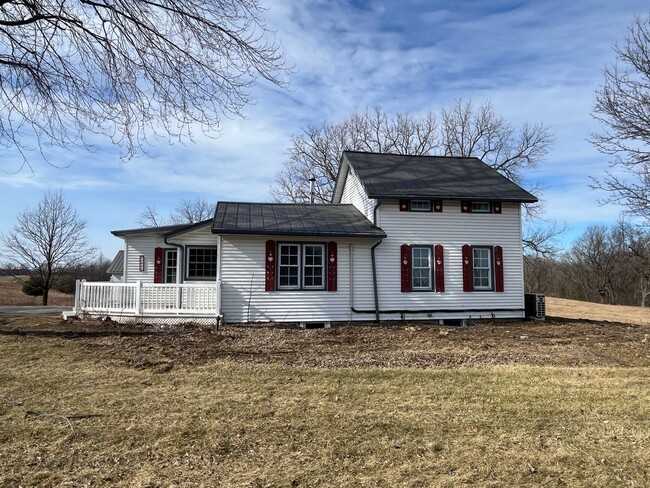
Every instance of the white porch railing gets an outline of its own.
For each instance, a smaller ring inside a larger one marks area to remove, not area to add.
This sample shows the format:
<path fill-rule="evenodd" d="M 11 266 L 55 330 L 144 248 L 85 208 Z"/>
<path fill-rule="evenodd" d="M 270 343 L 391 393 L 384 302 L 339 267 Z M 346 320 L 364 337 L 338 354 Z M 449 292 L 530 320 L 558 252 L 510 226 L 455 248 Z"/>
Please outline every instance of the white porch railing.
<path fill-rule="evenodd" d="M 156 284 L 139 282 L 131 283 L 99 282 L 87 282 L 83 280 L 78 280 L 76 285 L 75 304 L 75 311 L 93 314 L 106 314 L 148 316 L 176 316 L 181 315 L 204 316 L 216 316 L 220 314 L 220 283 L 198 284 Z"/>

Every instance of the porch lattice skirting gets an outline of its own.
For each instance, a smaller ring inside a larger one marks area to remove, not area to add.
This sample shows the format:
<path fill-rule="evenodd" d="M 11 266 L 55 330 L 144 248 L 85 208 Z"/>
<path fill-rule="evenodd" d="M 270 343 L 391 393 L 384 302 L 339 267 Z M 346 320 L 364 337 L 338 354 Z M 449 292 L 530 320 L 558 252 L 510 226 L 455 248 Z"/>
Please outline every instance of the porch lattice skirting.
<path fill-rule="evenodd" d="M 188 323 L 214 324 L 220 319 L 221 287 L 219 282 L 204 284 L 162 284 L 144 283 L 140 281 L 132 283 L 88 282 L 77 279 L 74 310 L 77 315 L 98 318 L 108 317 L 117 322 L 132 322 L 165 324 Z"/>

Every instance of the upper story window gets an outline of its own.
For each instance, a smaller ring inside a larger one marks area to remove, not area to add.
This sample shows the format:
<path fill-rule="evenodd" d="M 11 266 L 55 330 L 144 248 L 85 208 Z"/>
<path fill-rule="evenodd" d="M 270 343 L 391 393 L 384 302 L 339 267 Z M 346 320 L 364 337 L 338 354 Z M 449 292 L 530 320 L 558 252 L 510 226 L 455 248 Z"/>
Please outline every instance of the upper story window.
<path fill-rule="evenodd" d="M 492 279 L 493 275 L 492 262 L 492 248 L 488 247 L 472 247 L 472 254 L 473 278 L 473 286 L 474 290 L 492 290 Z"/>
<path fill-rule="evenodd" d="M 488 214 L 492 213 L 497 214 L 501 214 L 502 212 L 501 202 L 477 201 L 461 201 L 461 213 L 483 213 Z"/>
<path fill-rule="evenodd" d="M 491 206 L 489 202 L 482 202 L 478 201 L 480 202 L 471 202 L 471 212 L 474 213 L 491 213 Z"/>
<path fill-rule="evenodd" d="M 429 200 L 411 200 L 410 203 L 410 210 L 416 212 L 416 211 L 425 212 L 430 212 L 431 210 L 431 201 Z"/>
<path fill-rule="evenodd" d="M 401 199 L 399 202 L 399 210 L 405 212 L 443 212 L 443 200 L 412 199 L 414 200 L 405 199 Z"/>
<path fill-rule="evenodd" d="M 325 289 L 325 248 L 324 244 L 301 243 L 282 243 L 278 245 L 279 262 L 278 267 L 278 289 L 290 290 L 294 289 L 321 290 Z"/>
<path fill-rule="evenodd" d="M 216 278 L 217 272 L 217 248 L 205 247 L 187 247 L 187 279 L 192 280 L 203 280 Z"/>

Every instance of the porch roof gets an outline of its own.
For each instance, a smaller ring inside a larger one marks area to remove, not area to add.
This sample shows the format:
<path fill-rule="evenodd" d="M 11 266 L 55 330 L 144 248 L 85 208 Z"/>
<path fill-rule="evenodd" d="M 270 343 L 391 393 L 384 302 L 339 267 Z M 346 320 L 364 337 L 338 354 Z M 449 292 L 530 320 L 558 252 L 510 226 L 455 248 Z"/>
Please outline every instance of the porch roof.
<path fill-rule="evenodd" d="M 218 202 L 214 220 L 211 231 L 216 234 L 233 234 L 342 237 L 368 237 L 372 238 L 385 237 L 384 231 L 370 222 L 355 206 L 346 204 L 295 204 Z"/>

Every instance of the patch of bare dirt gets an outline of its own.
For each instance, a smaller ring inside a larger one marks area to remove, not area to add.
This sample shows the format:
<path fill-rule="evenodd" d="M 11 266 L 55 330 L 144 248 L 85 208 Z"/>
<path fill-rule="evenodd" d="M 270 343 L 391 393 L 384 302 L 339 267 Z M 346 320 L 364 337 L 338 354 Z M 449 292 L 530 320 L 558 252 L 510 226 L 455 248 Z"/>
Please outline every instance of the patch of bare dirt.
<path fill-rule="evenodd" d="M 562 319 L 550 319 L 545 322 L 523 321 L 480 321 L 466 327 L 447 327 L 422 323 L 399 323 L 377 326 L 370 324 L 339 325 L 329 329 L 304 330 L 276 325 L 221 326 L 217 331 L 212 327 L 196 325 L 171 326 L 125 325 L 95 321 L 66 322 L 54 319 L 0 319 L 0 335 L 15 335 L 27 340 L 72 340 L 95 357 L 141 368 L 152 368 L 163 373 L 178 365 L 199 365 L 220 359 L 317 367 L 366 366 L 393 367 L 454 367 L 501 364 L 622 366 L 650 366 L 650 325 Z"/>

